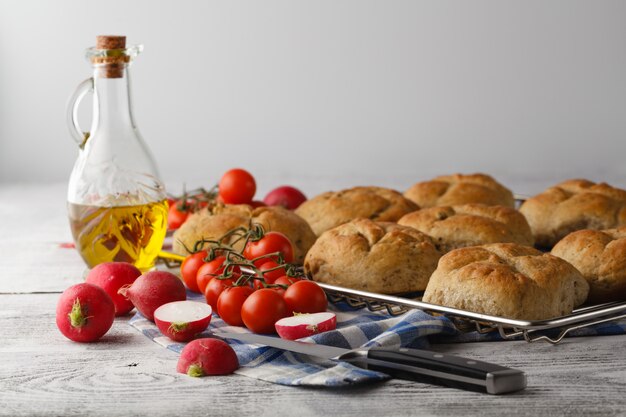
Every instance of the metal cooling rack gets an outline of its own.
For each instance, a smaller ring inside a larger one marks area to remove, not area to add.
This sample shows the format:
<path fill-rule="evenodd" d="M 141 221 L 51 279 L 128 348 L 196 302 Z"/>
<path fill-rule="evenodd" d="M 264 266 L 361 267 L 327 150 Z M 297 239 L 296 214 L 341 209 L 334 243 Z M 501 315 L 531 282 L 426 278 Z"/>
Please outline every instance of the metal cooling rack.
<path fill-rule="evenodd" d="M 444 315 L 453 321 L 459 330 L 464 332 L 475 331 L 482 333 L 498 332 L 503 339 L 512 339 L 521 337 L 529 342 L 533 342 L 542 340 L 556 345 L 571 331 L 594 325 L 626 318 L 626 302 L 616 302 L 578 308 L 568 315 L 547 320 L 537 320 L 533 321 L 512 319 L 504 317 L 494 316 L 432 304 L 404 296 L 392 296 L 318 283 L 326 292 L 332 302 L 344 301 L 354 308 L 367 308 L 371 311 L 381 311 L 394 316 L 402 314 L 411 309 L 418 309 L 433 314 L 439 314 Z M 545 334 L 546 330 L 558 329 L 557 336 Z"/>

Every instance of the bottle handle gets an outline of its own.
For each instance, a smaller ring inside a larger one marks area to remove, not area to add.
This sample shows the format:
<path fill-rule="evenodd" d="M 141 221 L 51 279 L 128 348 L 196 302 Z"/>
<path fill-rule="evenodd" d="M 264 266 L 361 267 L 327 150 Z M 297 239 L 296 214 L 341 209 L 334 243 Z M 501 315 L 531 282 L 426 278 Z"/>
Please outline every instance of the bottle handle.
<path fill-rule="evenodd" d="M 78 108 L 82 100 L 86 94 L 94 91 L 94 80 L 92 76 L 80 83 L 70 98 L 67 107 L 67 121 L 71 136 L 77 143 L 82 150 L 90 134 L 90 131 L 83 131 L 80 127 L 78 121 Z"/>

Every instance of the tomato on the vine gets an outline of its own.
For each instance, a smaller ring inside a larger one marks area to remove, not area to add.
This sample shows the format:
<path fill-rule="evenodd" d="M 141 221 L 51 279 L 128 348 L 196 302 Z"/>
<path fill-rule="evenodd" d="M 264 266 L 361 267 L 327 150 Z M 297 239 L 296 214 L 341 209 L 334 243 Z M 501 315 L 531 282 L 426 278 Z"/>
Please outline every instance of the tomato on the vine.
<path fill-rule="evenodd" d="M 294 283 L 302 280 L 302 278 L 292 277 L 285 275 L 276 279 L 273 283 L 274 284 L 281 285 L 290 286 Z"/>
<path fill-rule="evenodd" d="M 234 326 L 241 326 L 244 324 L 241 316 L 242 306 L 246 300 L 254 291 L 250 286 L 238 286 L 236 287 L 231 287 L 224 289 L 222 293 L 219 296 L 217 303 L 217 311 L 220 317 L 228 324 Z"/>
<path fill-rule="evenodd" d="M 286 303 L 290 313 L 314 313 L 326 311 L 327 305 L 327 298 L 323 289 L 315 282 L 307 280 L 301 280 L 290 285 L 285 292 L 283 297 Z"/>
<path fill-rule="evenodd" d="M 184 209 L 181 202 L 179 201 L 170 205 L 168 211 L 168 216 L 167 220 L 168 224 L 168 230 L 175 230 L 181 227 L 181 226 L 187 219 L 189 215 L 189 211 Z"/>
<path fill-rule="evenodd" d="M 287 306 L 282 296 L 278 293 L 268 288 L 264 288 L 256 291 L 246 298 L 241 308 L 241 317 L 246 327 L 255 333 L 269 334 L 275 332 L 275 322 L 282 318 L 287 317 L 289 313 Z"/>
<path fill-rule="evenodd" d="M 231 169 L 224 174 L 218 183 L 219 195 L 224 203 L 229 204 L 247 204 L 251 203 L 256 191 L 256 184 L 253 176 L 248 172 L 242 169 Z"/>
<path fill-rule="evenodd" d="M 286 274 L 286 270 L 277 263 L 271 260 L 268 260 L 258 267 L 260 273 L 260 277 L 255 277 L 254 280 L 253 285 L 255 289 L 265 288 L 266 284 L 273 284 L 276 279 Z"/>
<path fill-rule="evenodd" d="M 182 263 L 180 269 L 183 280 L 187 287 L 192 291 L 196 292 L 200 292 L 197 282 L 197 274 L 198 270 L 204 263 L 204 259 L 207 255 L 207 251 L 201 251 L 190 255 L 185 258 Z"/>
<path fill-rule="evenodd" d="M 244 257 L 251 260 L 274 253 L 280 252 L 285 263 L 289 263 L 293 262 L 294 256 L 294 250 L 291 241 L 283 234 L 279 232 L 271 231 L 264 235 L 261 239 L 254 241 L 249 241 L 246 245 L 243 252 Z M 258 267 L 269 260 L 278 261 L 278 256 L 270 256 L 272 257 L 263 258 L 254 262 Z"/>
<path fill-rule="evenodd" d="M 225 289 L 234 285 L 234 279 L 224 279 L 212 278 L 208 283 L 204 292 L 205 298 L 208 304 L 212 307 L 213 311 L 217 312 L 217 303 L 220 295 Z"/>
<path fill-rule="evenodd" d="M 272 284 L 277 279 L 285 275 L 286 275 L 286 271 L 284 267 L 280 267 L 280 265 L 272 260 L 268 260 L 258 267 L 262 274 L 264 279 L 267 284 Z"/>
<path fill-rule="evenodd" d="M 287 276 L 287 274 L 276 279 L 273 283 L 275 285 L 269 288 L 277 292 L 283 296 L 286 291 L 287 290 L 281 286 L 288 287 L 294 283 L 301 280 L 301 278 Z"/>
<path fill-rule="evenodd" d="M 224 256 L 220 256 L 204 264 L 199 268 L 196 276 L 198 288 L 199 288 L 200 292 L 204 293 L 209 282 L 213 278 L 224 273 L 225 269 L 224 263 L 227 258 Z M 231 266 L 232 270 L 231 272 L 234 279 L 238 278 L 240 275 L 240 268 L 237 266 Z"/>

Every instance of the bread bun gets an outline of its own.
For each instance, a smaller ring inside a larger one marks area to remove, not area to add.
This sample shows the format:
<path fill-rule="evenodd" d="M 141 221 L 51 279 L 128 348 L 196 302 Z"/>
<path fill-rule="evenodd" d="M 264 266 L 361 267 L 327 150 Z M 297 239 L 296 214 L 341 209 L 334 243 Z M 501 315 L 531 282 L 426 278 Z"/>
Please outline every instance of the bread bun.
<path fill-rule="evenodd" d="M 589 303 L 601 303 L 626 300 L 626 227 L 601 231 L 591 230 L 583 230 L 574 232 L 568 235 L 556 244 L 552 250 L 552 254 L 567 261 L 579 270 L 590 286 L 590 293 L 588 299 Z"/>
<path fill-rule="evenodd" d="M 356 289 L 385 294 L 403 293 L 424 290 L 430 276 L 435 269 L 440 255 L 428 236 L 412 228 L 386 222 L 376 222 L 366 219 L 356 219 L 323 233 L 309 251 L 305 259 L 304 268 L 316 281 Z"/>
<path fill-rule="evenodd" d="M 550 248 L 565 236 L 574 231 L 585 229 L 600 230 L 626 226 L 626 190 L 615 188 L 605 183 L 596 184 L 587 180 L 576 179 L 566 181 L 550 188 L 524 202 L 520 209 L 528 221 L 538 246 Z"/>
<path fill-rule="evenodd" d="M 223 236 L 228 232 L 239 227 L 249 228 L 253 224 L 260 224 L 266 232 L 272 231 L 281 232 L 289 238 L 294 247 L 294 261 L 302 263 L 305 254 L 315 241 L 316 237 L 307 222 L 291 211 L 279 206 L 253 208 L 248 205 L 218 205 L 210 209 L 205 209 L 190 215 L 186 222 L 173 234 L 173 251 L 182 255 L 188 255 L 187 249 L 192 250 L 196 242 L 202 239 L 217 239 Z M 241 249 L 242 241 L 235 248 Z"/>
<path fill-rule="evenodd" d="M 429 303 L 472 311 L 472 312 L 523 320 L 544 320 L 570 314 L 574 308 L 584 302 L 590 287 L 577 269 L 563 260 L 549 254 L 545 254 L 533 248 L 510 243 L 497 243 L 487 245 L 456 249 L 443 256 L 426 289 L 423 300 Z"/>
<path fill-rule="evenodd" d="M 457 174 L 437 177 L 431 180 L 415 184 L 404 193 L 405 197 L 424 208 L 439 206 L 451 206 L 475 203 L 489 205 L 498 205 L 510 207 L 514 207 L 515 201 L 512 192 L 489 175 L 477 173 L 469 175 Z"/>
<path fill-rule="evenodd" d="M 452 207 L 448 206 L 427 208 L 405 215 L 399 220 L 398 224 L 412 227 L 430 236 L 439 250 L 444 254 L 454 249 L 491 243 L 503 243 L 508 242 L 522 245 L 533 246 L 534 240 L 530 228 L 524 216 L 513 208 L 501 206 L 489 206 L 481 204 L 469 204 Z"/>
<path fill-rule="evenodd" d="M 297 208 L 296 213 L 307 221 L 317 236 L 326 231 L 356 218 L 366 218 L 376 221 L 386 221 L 395 222 L 404 215 L 420 208 L 416 204 L 406 199 L 399 192 L 389 189 L 378 187 L 357 187 L 337 192 L 325 192 L 305 202 Z"/>

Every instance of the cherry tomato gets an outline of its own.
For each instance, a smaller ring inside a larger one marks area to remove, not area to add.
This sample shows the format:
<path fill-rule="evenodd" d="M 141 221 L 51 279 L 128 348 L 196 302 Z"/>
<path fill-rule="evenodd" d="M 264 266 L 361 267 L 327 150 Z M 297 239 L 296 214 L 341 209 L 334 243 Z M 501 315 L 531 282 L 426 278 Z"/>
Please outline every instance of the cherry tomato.
<path fill-rule="evenodd" d="M 274 325 L 276 321 L 289 315 L 286 303 L 280 294 L 268 288 L 264 288 L 256 291 L 245 300 L 241 308 L 241 317 L 245 326 L 253 332 L 267 334 L 276 332 Z"/>
<path fill-rule="evenodd" d="M 321 287 L 315 282 L 307 280 L 301 280 L 290 285 L 285 292 L 284 298 L 290 313 L 314 313 L 326 311 L 327 305 L 327 298 L 325 293 Z"/>
<path fill-rule="evenodd" d="M 281 186 L 269 192 L 262 201 L 269 206 L 282 206 L 290 210 L 294 210 L 307 200 L 306 196 L 299 190 L 290 186 Z"/>
<path fill-rule="evenodd" d="M 241 316 L 242 305 L 245 301 L 254 291 L 250 286 L 238 286 L 236 287 L 231 287 L 224 289 L 222 293 L 219 296 L 217 304 L 217 311 L 219 315 L 227 324 L 235 326 L 242 326 L 244 323 Z"/>
<path fill-rule="evenodd" d="M 260 240 L 254 241 L 249 241 L 244 249 L 243 254 L 246 258 L 250 260 L 266 255 L 277 252 L 281 253 L 285 262 L 290 264 L 293 260 L 293 247 L 289 239 L 282 233 L 272 231 L 265 234 Z M 278 261 L 277 257 L 268 257 L 254 262 L 257 266 L 261 265 L 269 260 Z"/>
<path fill-rule="evenodd" d="M 303 280 L 300 278 L 294 277 L 290 277 L 285 275 L 283 276 L 278 278 L 272 283 L 275 284 L 289 286 L 290 286 L 294 283 Z"/>
<path fill-rule="evenodd" d="M 197 272 L 200 267 L 204 264 L 204 259 L 207 255 L 207 251 L 201 251 L 190 255 L 185 258 L 181 265 L 180 269 L 183 280 L 188 288 L 192 291 L 196 292 L 200 292 L 197 282 Z"/>
<path fill-rule="evenodd" d="M 225 204 L 247 204 L 251 203 L 256 191 L 256 184 L 253 176 L 248 172 L 242 169 L 231 169 L 224 174 L 220 180 L 218 185 L 219 191 L 219 195 Z"/>
<path fill-rule="evenodd" d="M 169 206 L 168 213 L 168 230 L 175 230 L 179 228 L 185 222 L 189 215 L 189 211 L 183 210 L 180 206 L 180 202 L 177 202 Z"/>
<path fill-rule="evenodd" d="M 286 289 L 282 287 L 281 286 L 283 286 L 288 287 L 293 284 L 293 283 L 301 280 L 301 278 L 291 277 L 285 275 L 285 276 L 280 277 L 274 281 L 273 285 L 282 285 L 269 287 L 273 290 L 284 296 Z"/>
<path fill-rule="evenodd" d="M 266 272 L 268 270 L 276 268 L 280 266 L 279 264 L 271 260 L 265 262 L 259 267 L 258 267 L 262 274 L 263 279 L 254 279 L 254 283 L 253 285 L 255 289 L 265 288 L 265 284 L 273 284 L 276 279 L 286 274 L 285 268 L 283 267 L 277 269 L 272 271 Z"/>
<path fill-rule="evenodd" d="M 211 261 L 204 264 L 199 268 L 196 276 L 198 288 L 199 288 L 200 292 L 204 293 L 207 285 L 211 279 L 215 277 L 224 273 L 224 261 L 227 259 L 223 256 L 219 256 Z M 234 266 L 232 272 L 232 276 L 234 279 L 238 278 L 240 274 L 240 270 L 238 266 Z"/>
<path fill-rule="evenodd" d="M 286 275 L 286 271 L 284 267 L 279 267 L 280 265 L 272 260 L 264 262 L 259 268 L 262 273 L 264 279 L 267 284 L 272 284 L 276 279 Z M 271 271 L 268 270 L 277 268 L 279 268 Z"/>
<path fill-rule="evenodd" d="M 208 283 L 204 292 L 205 298 L 208 304 L 212 307 L 213 311 L 217 312 L 217 304 L 220 294 L 227 288 L 233 286 L 235 280 L 231 279 L 224 279 L 212 278 Z"/>

